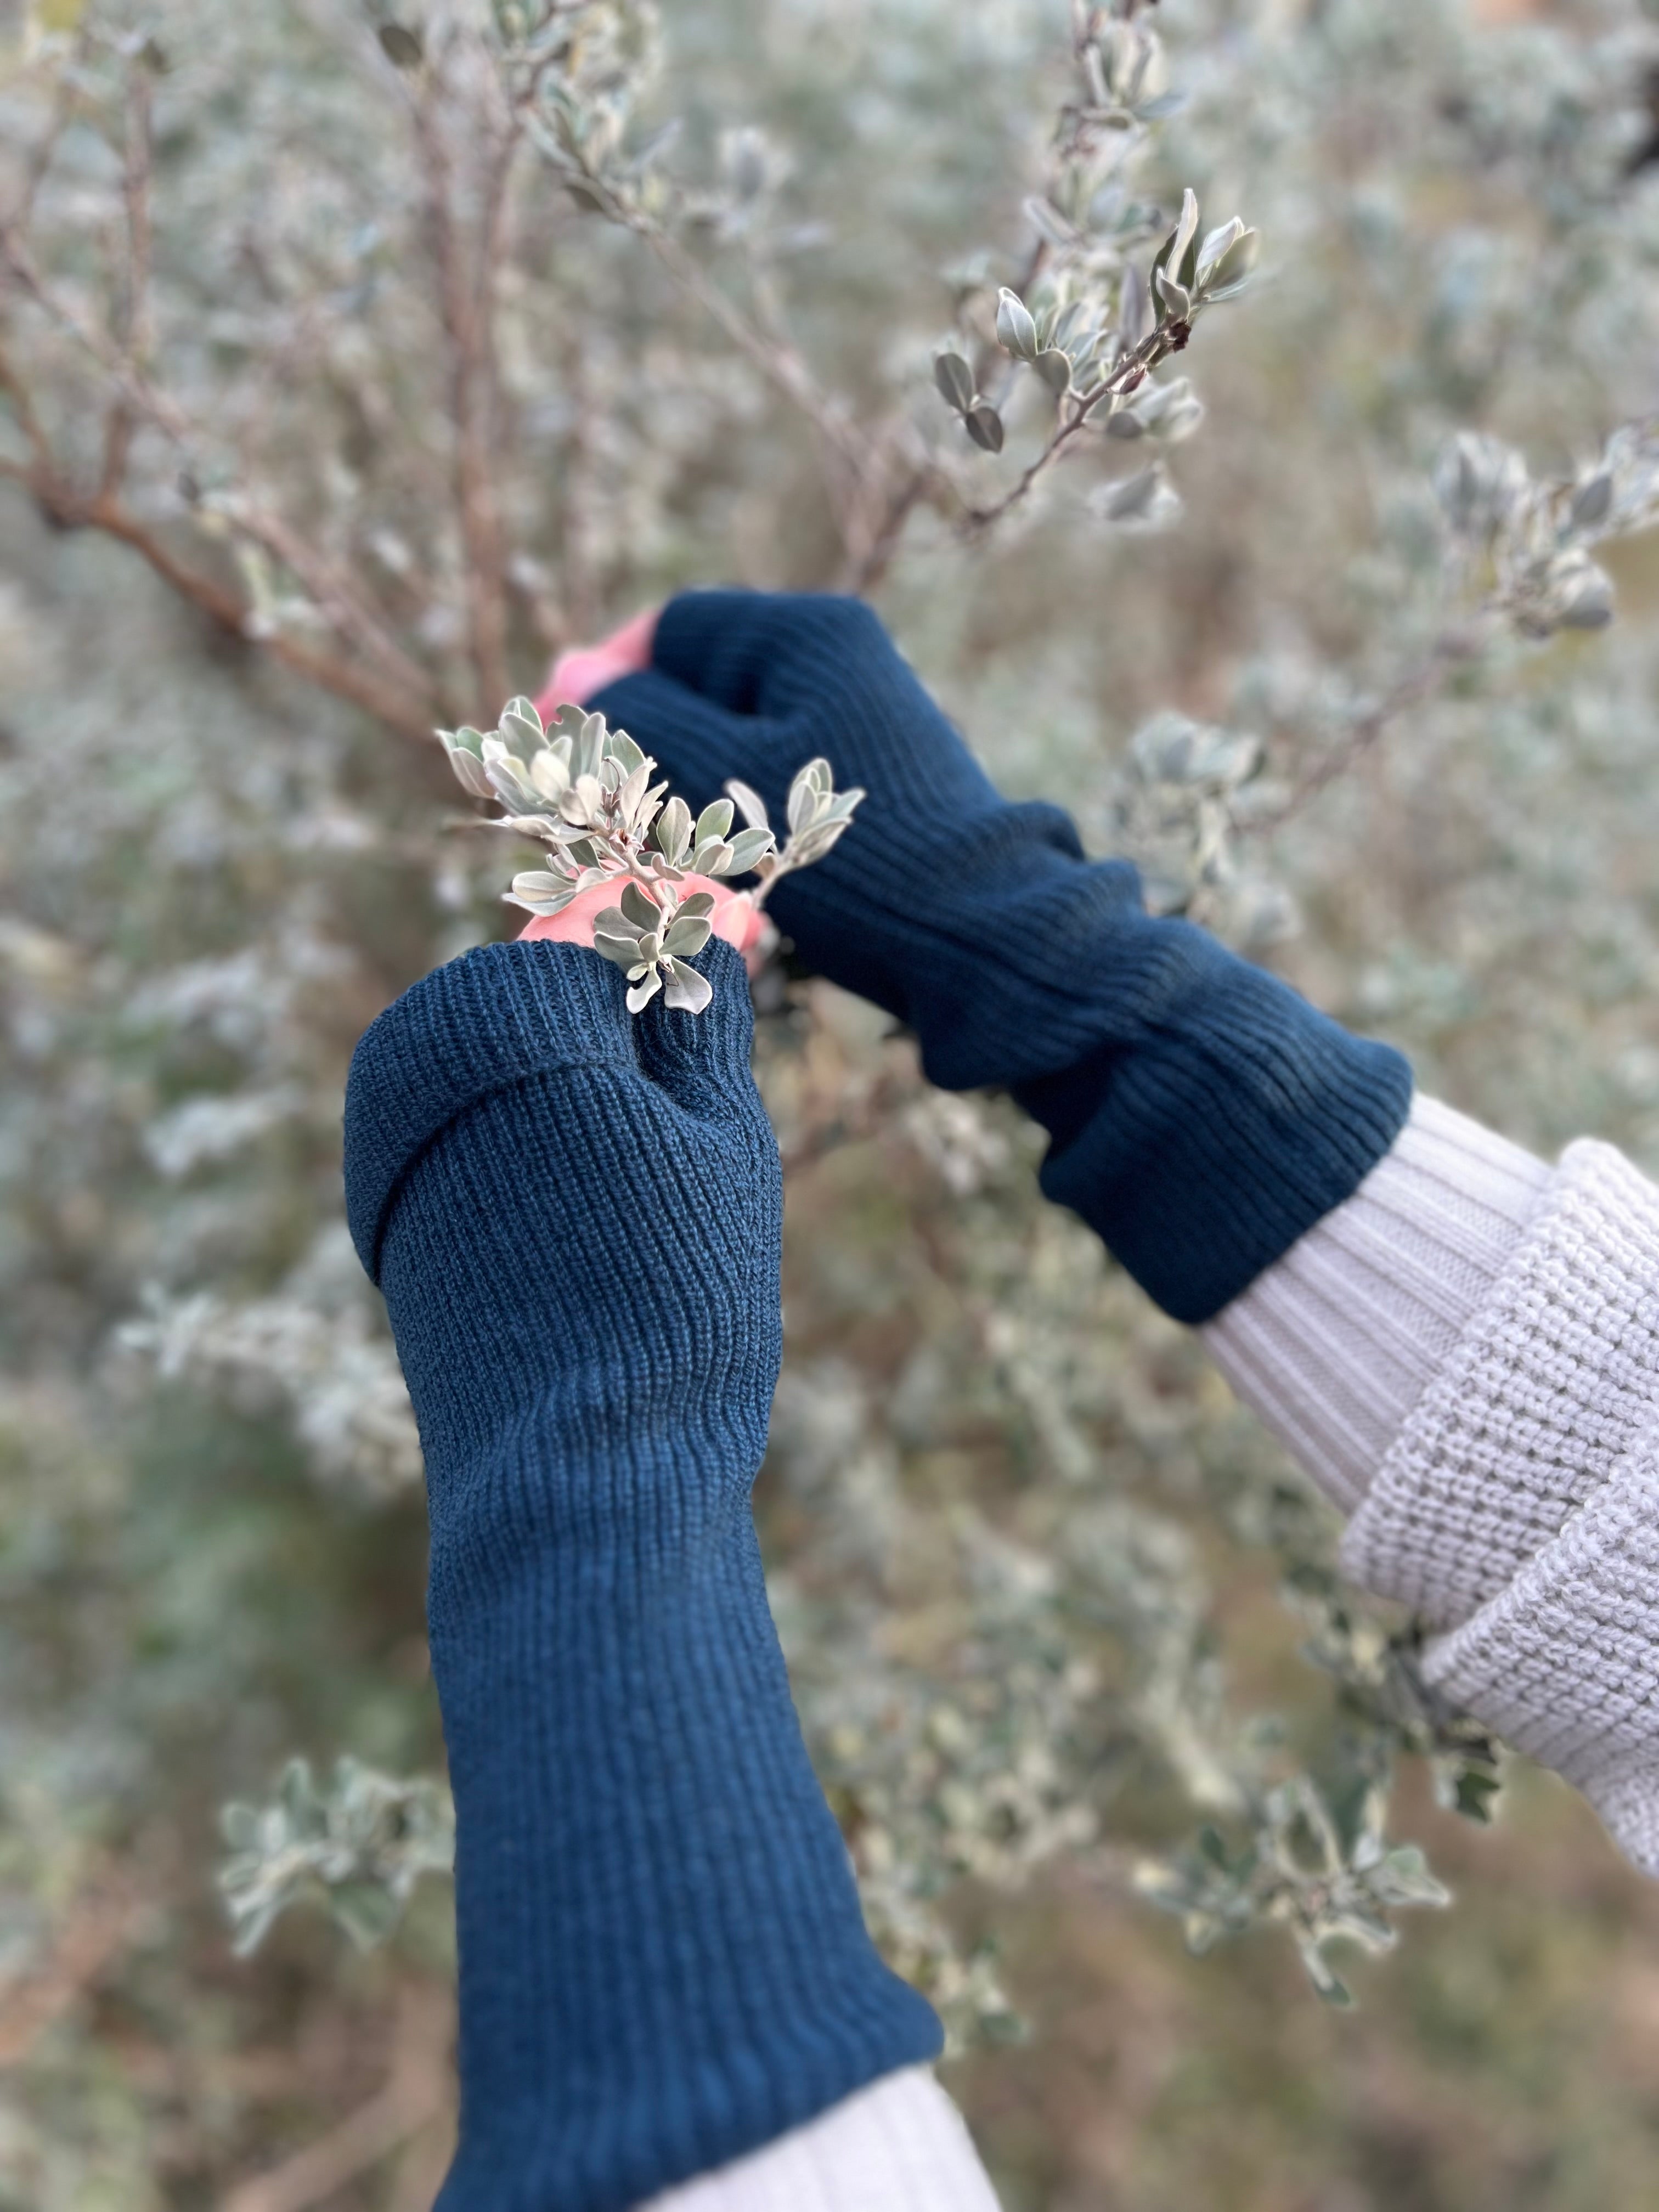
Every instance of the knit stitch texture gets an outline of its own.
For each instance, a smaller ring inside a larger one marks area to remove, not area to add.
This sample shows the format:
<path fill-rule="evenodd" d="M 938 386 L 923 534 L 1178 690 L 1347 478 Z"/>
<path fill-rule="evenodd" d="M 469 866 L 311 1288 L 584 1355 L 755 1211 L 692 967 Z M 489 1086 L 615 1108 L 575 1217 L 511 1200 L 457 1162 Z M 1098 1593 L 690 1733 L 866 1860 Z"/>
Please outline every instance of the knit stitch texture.
<path fill-rule="evenodd" d="M 1581 1787 L 1631 1859 L 1659 1875 L 1659 1191 L 1612 1147 L 1586 1141 L 1569 1147 L 1538 1210 L 1487 1299 L 1401 1429 L 1344 1538 L 1343 1565 L 1355 1579 L 1409 1604 L 1444 1631 L 1425 1649 L 1425 1677 L 1519 1748 Z"/>
<path fill-rule="evenodd" d="M 870 793 L 852 829 L 827 859 L 781 883 L 770 908 L 811 968 L 882 1006 L 915 1030 L 928 1077 L 945 1088 L 1008 1087 L 1051 1135 L 1042 1188 L 1081 1215 L 1162 1307 L 1189 1322 L 1206 1321 L 1351 1192 L 1389 1146 L 1409 1109 L 1410 1071 L 1393 1050 L 1352 1038 L 1284 985 L 1183 921 L 1149 917 L 1131 865 L 1086 860 L 1071 819 L 1055 806 L 1003 801 L 863 604 L 837 598 L 721 591 L 687 593 L 668 603 L 656 628 L 652 669 L 614 681 L 589 702 L 655 755 L 678 789 L 699 807 L 734 775 L 755 787 L 778 822 L 791 775 L 811 756 L 827 756 L 842 786 L 863 785 Z"/>
<path fill-rule="evenodd" d="M 346 1107 L 347 1209 L 360 1255 L 384 1291 L 425 1449 L 431 1533 L 428 1624 L 458 1818 L 461 2137 L 440 2212 L 614 2212 L 771 2141 L 884 2074 L 935 2055 L 941 2039 L 930 2008 L 880 1963 L 864 1929 L 846 1850 L 806 1759 L 768 1607 L 750 1504 L 778 1366 L 781 1185 L 775 1145 L 748 1070 L 750 1020 L 740 960 L 717 940 L 699 958 L 716 986 L 714 1007 L 696 1019 L 654 1005 L 631 1021 L 621 974 L 585 947 L 537 943 L 485 947 L 426 977 L 370 1026 L 354 1058 Z"/>
<path fill-rule="evenodd" d="M 1522 1148 L 1421 1092 L 1393 1147 L 1346 1203 L 1314 1227 L 1205 1329 L 1206 1344 L 1241 1399 L 1256 1411 L 1334 1504 L 1350 1514 L 1359 1505 L 1406 1419 L 1491 1296 L 1551 1183 L 1551 1170 Z"/>
<path fill-rule="evenodd" d="M 1431 1642 L 1425 1653 L 1425 1678 L 1520 1749 L 1582 1789 L 1622 1850 L 1644 1872 L 1659 1876 L 1659 1418 L 1650 1418 L 1635 1443 L 1589 1501 L 1495 1597 L 1458 1628 Z"/>
<path fill-rule="evenodd" d="M 1400 1431 L 1344 1537 L 1343 1567 L 1357 1582 L 1413 1607 L 1434 1627 L 1455 1626 L 1508 1585 L 1583 1504 L 1627 1467 L 1655 1413 L 1659 1380 L 1659 1191 L 1613 1147 L 1588 1140 L 1569 1146 L 1529 1226 L 1480 1310 Z"/>

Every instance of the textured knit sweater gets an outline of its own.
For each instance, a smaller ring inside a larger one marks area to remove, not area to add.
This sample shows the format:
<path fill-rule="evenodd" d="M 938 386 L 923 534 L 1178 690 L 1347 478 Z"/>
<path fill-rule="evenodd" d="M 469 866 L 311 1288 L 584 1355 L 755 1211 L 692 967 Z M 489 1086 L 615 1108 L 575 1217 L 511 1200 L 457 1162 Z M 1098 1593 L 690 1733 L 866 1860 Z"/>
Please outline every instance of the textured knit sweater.
<path fill-rule="evenodd" d="M 1412 1607 L 1432 1631 L 1423 1658 L 1425 1677 L 1453 1702 L 1583 1790 L 1632 1862 L 1659 1875 L 1659 1190 L 1609 1146 L 1575 1143 L 1553 1170 L 1443 1105 L 1420 1099 L 1401 1139 L 1352 1197 L 1249 1289 L 1205 1334 L 1224 1370 L 1350 1518 L 1341 1562 L 1356 1583 Z"/>

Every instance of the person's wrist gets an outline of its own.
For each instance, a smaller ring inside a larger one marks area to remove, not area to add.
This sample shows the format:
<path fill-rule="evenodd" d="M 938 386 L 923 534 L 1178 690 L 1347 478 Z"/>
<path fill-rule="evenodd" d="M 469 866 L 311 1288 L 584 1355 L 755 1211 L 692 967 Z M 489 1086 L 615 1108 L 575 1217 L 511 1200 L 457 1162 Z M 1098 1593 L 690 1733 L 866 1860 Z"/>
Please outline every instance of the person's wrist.
<path fill-rule="evenodd" d="M 619 677 L 650 666 L 654 635 L 661 609 L 653 605 L 642 611 L 595 644 L 568 648 L 556 658 L 535 703 L 545 721 L 564 704 L 584 706 L 592 695 Z"/>

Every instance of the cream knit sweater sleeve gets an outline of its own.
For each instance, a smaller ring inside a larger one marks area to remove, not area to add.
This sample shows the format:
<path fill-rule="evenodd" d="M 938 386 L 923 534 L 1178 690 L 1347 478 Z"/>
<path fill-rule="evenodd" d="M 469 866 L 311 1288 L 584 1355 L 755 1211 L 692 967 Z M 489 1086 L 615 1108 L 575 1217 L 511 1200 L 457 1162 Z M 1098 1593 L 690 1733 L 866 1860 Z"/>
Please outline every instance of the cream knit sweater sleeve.
<path fill-rule="evenodd" d="M 1505 1738 L 1583 1789 L 1629 1857 L 1659 1875 L 1659 1190 L 1609 1146 L 1576 1143 L 1553 1170 L 1446 1107 L 1420 1097 L 1395 1146 L 1355 1193 L 1228 1307 L 1204 1333 L 1224 1373 L 1350 1518 L 1341 1561 L 1356 1583 L 1412 1606 L 1436 1632 L 1425 1655 L 1428 1679 Z"/>

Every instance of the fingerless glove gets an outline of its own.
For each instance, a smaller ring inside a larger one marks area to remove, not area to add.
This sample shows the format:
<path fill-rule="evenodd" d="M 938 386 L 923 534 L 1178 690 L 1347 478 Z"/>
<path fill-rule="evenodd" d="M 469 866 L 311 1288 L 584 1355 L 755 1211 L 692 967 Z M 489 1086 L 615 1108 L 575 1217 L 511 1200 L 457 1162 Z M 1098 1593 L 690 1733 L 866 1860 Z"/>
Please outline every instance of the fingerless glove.
<path fill-rule="evenodd" d="M 356 1249 L 386 1297 L 425 1451 L 431 1528 L 429 1632 L 457 1814 L 462 2132 L 440 2212 L 616 2212 L 801 2124 L 878 2076 L 937 2052 L 939 2030 L 928 2005 L 881 1965 L 865 1931 L 846 1850 L 807 1760 L 768 1607 L 750 1502 L 781 1355 L 777 1148 L 749 1073 L 750 1006 L 740 960 L 717 940 L 699 958 L 716 986 L 708 1012 L 626 1014 L 623 975 L 585 947 L 531 942 L 477 950 L 418 983 L 371 1026 L 355 1054 L 346 1103 L 346 1200 Z"/>
<path fill-rule="evenodd" d="M 1395 1051 L 1352 1036 L 1284 984 L 1185 921 L 1147 915 L 1133 866 L 1086 858 L 1070 818 L 1056 806 L 1003 800 L 864 605 L 831 597 L 719 591 L 685 593 L 668 603 L 655 629 L 653 667 L 610 684 L 590 702 L 642 744 L 696 807 L 737 775 L 761 793 L 779 830 L 789 777 L 810 757 L 827 756 L 841 787 L 862 784 L 869 794 L 850 830 L 827 859 L 781 882 L 769 908 L 811 968 L 882 1006 L 915 1030 L 928 1078 L 945 1088 L 1007 1087 L 1051 1135 L 1042 1188 L 1080 1214 L 1161 1306 L 1184 1322 L 1206 1321 L 1352 1189 L 1389 1146 L 1410 1108 L 1410 1070 Z"/>

